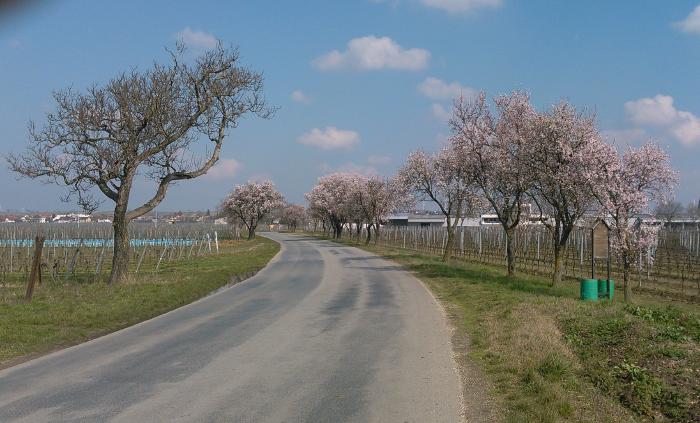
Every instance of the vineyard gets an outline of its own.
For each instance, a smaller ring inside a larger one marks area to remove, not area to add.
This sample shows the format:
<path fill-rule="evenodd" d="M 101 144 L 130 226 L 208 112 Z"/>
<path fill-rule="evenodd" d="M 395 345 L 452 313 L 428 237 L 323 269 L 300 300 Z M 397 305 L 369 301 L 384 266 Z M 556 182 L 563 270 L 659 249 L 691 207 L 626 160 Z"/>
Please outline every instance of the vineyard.
<path fill-rule="evenodd" d="M 44 237 L 44 242 L 41 257 L 41 273 L 45 282 L 62 283 L 98 280 L 109 274 L 113 249 L 112 228 L 109 223 L 61 223 L 57 224 L 23 223 L 2 223 L 0 227 L 0 299 L 25 283 L 30 272 L 36 237 Z M 151 223 L 132 223 L 129 228 L 131 240 L 129 272 L 133 274 L 158 272 L 163 262 L 192 259 L 202 255 L 219 253 L 219 240 L 241 236 L 238 232 L 233 233 L 227 225 L 200 224 L 155 225 Z"/>
<path fill-rule="evenodd" d="M 681 230 L 661 230 L 656 244 L 638 257 L 632 278 L 636 289 L 659 292 L 669 295 L 700 298 L 700 230 L 694 228 Z M 457 228 L 453 256 L 460 259 L 493 265 L 506 266 L 505 233 L 499 226 Z M 546 275 L 550 275 L 553 267 L 553 254 L 550 234 L 543 226 L 520 226 L 515 233 L 517 269 L 524 272 Z M 443 227 L 415 227 L 389 226 L 381 229 L 378 240 L 378 244 L 437 255 L 443 254 L 447 233 Z M 571 234 L 566 250 L 566 277 L 578 279 L 591 277 L 591 230 L 580 227 Z M 595 278 L 605 278 L 607 274 L 606 260 L 595 260 Z M 622 281 L 621 265 L 613 257 L 611 264 L 611 277 L 615 280 Z M 358 237 L 355 233 L 344 231 L 343 237 Z M 367 233 L 363 229 L 359 239 L 364 239 Z"/>

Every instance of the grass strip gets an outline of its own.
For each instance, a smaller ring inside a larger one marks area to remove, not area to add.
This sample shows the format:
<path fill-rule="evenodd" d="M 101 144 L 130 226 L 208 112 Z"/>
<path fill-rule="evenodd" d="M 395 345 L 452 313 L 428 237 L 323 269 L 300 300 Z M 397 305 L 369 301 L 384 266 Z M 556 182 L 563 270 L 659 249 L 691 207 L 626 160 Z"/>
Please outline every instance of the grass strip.
<path fill-rule="evenodd" d="M 232 276 L 249 274 L 262 268 L 279 250 L 279 244 L 266 238 L 258 237 L 251 241 L 223 241 L 220 254 L 202 256 L 185 260 L 164 262 L 159 272 L 134 275 L 129 282 L 110 286 L 103 281 L 55 283 L 46 283 L 39 287 L 31 303 L 22 303 L 23 287 L 14 287 L 15 292 L 4 295 L 5 301 L 0 302 L 0 368 L 63 347 L 76 344 L 135 324 L 192 302 L 229 283 Z"/>
<path fill-rule="evenodd" d="M 493 388 L 491 392 L 507 422 L 561 422 L 700 421 L 700 305 L 684 303 L 674 303 L 662 298 L 638 295 L 634 306 L 617 301 L 586 303 L 578 300 L 578 284 L 568 281 L 553 289 L 545 278 L 523 275 L 509 280 L 502 269 L 459 261 L 444 263 L 435 258 L 396 248 L 359 245 L 345 241 L 399 263 L 422 280 L 446 306 L 456 329 L 465 333 L 470 340 L 466 355 L 483 370 Z"/>

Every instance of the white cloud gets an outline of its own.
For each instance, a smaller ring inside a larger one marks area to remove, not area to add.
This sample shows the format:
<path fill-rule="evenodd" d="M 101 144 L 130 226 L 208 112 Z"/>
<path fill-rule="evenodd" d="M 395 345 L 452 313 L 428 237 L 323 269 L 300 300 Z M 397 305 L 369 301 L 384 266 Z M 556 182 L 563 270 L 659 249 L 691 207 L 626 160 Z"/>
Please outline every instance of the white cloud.
<path fill-rule="evenodd" d="M 673 24 L 682 31 L 688 33 L 693 33 L 700 34 L 700 4 L 694 8 L 694 10 L 683 20 Z"/>
<path fill-rule="evenodd" d="M 440 9 L 450 13 L 466 13 L 474 11 L 478 9 L 491 7 L 492 8 L 500 7 L 502 4 L 502 0 L 421 0 L 421 3 L 426 6 Z"/>
<path fill-rule="evenodd" d="M 218 41 L 212 34 L 201 31 L 193 30 L 188 26 L 176 34 L 176 38 L 184 42 L 188 46 L 192 48 L 204 50 L 215 48 Z"/>
<path fill-rule="evenodd" d="M 220 180 L 233 179 L 238 173 L 242 168 L 242 164 L 234 159 L 221 159 L 207 172 L 206 177 L 213 180 Z"/>
<path fill-rule="evenodd" d="M 367 164 L 375 166 L 381 165 L 385 165 L 391 162 L 392 158 L 388 156 L 374 155 L 370 155 L 367 160 Z"/>
<path fill-rule="evenodd" d="M 689 145 L 700 144 L 700 119 L 692 113 L 688 112 L 679 111 L 679 121 L 670 128 L 670 132 L 685 145 Z"/>
<path fill-rule="evenodd" d="M 300 136 L 297 140 L 299 143 L 304 145 L 318 147 L 325 150 L 340 149 L 349 149 L 360 141 L 359 133 L 349 130 L 342 130 L 333 126 L 329 126 L 324 129 L 314 128 L 310 131 Z"/>
<path fill-rule="evenodd" d="M 652 98 L 643 98 L 638 100 L 626 102 L 624 106 L 626 114 L 631 121 L 638 124 L 647 125 L 667 125 L 673 123 L 677 117 L 677 112 L 673 104 L 673 98 L 670 96 L 658 95 Z"/>
<path fill-rule="evenodd" d="M 415 71 L 426 68 L 431 54 L 428 50 L 417 48 L 405 49 L 388 37 L 376 37 L 371 35 L 365 37 L 357 38 L 350 40 L 347 45 L 347 50 L 342 52 L 335 50 L 319 57 L 312 62 L 315 67 L 321 70 L 339 70 L 343 69 L 370 70 L 390 69 Z"/>
<path fill-rule="evenodd" d="M 682 143 L 689 146 L 696 144 L 700 144 L 700 119 L 691 112 L 679 110 L 674 106 L 672 96 L 657 95 L 652 98 L 643 98 L 638 100 L 626 102 L 624 106 L 627 117 L 633 122 L 640 125 L 645 125 L 662 128 Z"/>
<path fill-rule="evenodd" d="M 312 102 L 312 98 L 305 94 L 303 91 L 299 90 L 294 90 L 291 95 L 291 99 L 295 102 L 307 104 L 309 104 Z"/>
<path fill-rule="evenodd" d="M 432 115 L 437 119 L 441 121 L 446 122 L 453 116 L 450 110 L 446 109 L 443 105 L 435 103 L 431 106 Z"/>
<path fill-rule="evenodd" d="M 418 87 L 418 91 L 425 96 L 434 99 L 440 100 L 449 99 L 453 99 L 461 95 L 467 98 L 473 97 L 476 95 L 477 91 L 470 87 L 461 85 L 458 81 L 447 83 L 435 77 L 427 77 Z"/>

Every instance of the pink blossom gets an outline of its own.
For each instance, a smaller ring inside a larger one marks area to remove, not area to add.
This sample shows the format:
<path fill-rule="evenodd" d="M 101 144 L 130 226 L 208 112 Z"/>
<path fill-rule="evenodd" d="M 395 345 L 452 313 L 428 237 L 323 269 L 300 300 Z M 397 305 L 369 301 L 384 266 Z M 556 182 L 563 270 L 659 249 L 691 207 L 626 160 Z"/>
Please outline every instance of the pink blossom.
<path fill-rule="evenodd" d="M 251 182 L 236 186 L 232 192 L 224 199 L 222 206 L 222 212 L 232 220 L 238 220 L 244 224 L 247 228 L 249 233 L 249 240 L 255 236 L 255 231 L 260 220 L 267 215 L 270 211 L 283 206 L 283 197 L 276 189 L 274 185 L 271 181 L 267 180 L 259 183 Z"/>

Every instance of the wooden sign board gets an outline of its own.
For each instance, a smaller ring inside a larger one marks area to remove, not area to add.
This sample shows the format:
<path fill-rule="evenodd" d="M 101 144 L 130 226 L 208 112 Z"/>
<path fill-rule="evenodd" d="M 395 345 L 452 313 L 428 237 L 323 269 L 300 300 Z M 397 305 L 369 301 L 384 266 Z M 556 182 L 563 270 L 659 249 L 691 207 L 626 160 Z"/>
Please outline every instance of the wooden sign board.
<path fill-rule="evenodd" d="M 608 243 L 609 235 L 609 229 L 603 220 L 599 220 L 594 226 L 592 231 L 592 235 L 593 259 L 608 259 L 609 250 L 609 241 Z"/>

